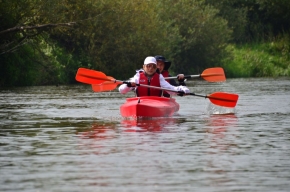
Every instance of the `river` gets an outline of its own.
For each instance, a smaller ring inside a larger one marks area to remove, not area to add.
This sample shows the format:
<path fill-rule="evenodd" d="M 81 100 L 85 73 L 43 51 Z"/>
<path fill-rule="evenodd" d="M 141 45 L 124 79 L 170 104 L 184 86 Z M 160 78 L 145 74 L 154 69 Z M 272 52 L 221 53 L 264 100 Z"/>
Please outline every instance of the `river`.
<path fill-rule="evenodd" d="M 215 92 L 227 92 L 239 94 L 237 106 L 233 109 L 229 109 L 213 106 L 208 99 L 193 96 L 175 97 L 180 106 L 179 112 L 172 117 L 168 118 L 137 120 L 123 119 L 120 115 L 119 108 L 126 98 L 135 94 L 120 95 L 117 91 L 97 93 L 92 92 L 90 85 L 56 86 L 43 86 L 0 89 L 0 192 L 35 191 L 179 191 L 217 192 L 234 191 L 290 191 L 290 78 L 240 78 L 229 79 L 222 83 L 211 83 L 200 80 L 189 81 L 187 85 L 192 92 L 205 95 Z"/>

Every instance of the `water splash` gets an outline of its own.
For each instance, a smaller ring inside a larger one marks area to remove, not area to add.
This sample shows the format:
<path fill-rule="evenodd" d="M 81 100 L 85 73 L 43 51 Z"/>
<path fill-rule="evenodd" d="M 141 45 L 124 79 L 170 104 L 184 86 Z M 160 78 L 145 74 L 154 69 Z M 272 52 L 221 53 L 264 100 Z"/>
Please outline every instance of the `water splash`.
<path fill-rule="evenodd" d="M 218 106 L 211 103 L 209 103 L 206 108 L 206 110 L 207 114 L 211 115 L 216 114 L 224 114 L 222 115 L 231 114 L 235 114 L 237 112 L 236 108 L 231 108 Z"/>

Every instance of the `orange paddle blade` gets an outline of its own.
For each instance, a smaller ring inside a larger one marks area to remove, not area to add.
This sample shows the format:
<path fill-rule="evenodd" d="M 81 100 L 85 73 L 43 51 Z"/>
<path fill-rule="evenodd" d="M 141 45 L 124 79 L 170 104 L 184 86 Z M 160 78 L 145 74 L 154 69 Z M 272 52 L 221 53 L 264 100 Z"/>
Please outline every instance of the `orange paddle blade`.
<path fill-rule="evenodd" d="M 226 81 L 226 79 L 223 68 L 219 67 L 214 67 L 216 68 L 209 68 L 203 71 L 203 74 L 202 72 L 201 77 L 207 81 L 212 82 L 221 82 Z"/>
<path fill-rule="evenodd" d="M 111 79 L 108 79 L 106 75 L 104 73 L 97 71 L 84 68 L 79 68 L 76 75 L 76 80 L 83 83 L 92 84 L 99 84 L 104 82 L 105 81 L 111 81 Z"/>
<path fill-rule="evenodd" d="M 101 92 L 114 90 L 119 84 L 121 84 L 120 82 L 116 82 L 116 83 L 109 81 L 111 82 L 107 81 L 105 82 L 104 82 L 100 84 L 92 84 L 92 88 L 94 92 Z M 108 79 L 115 80 L 113 77 L 107 76 Z"/>
<path fill-rule="evenodd" d="M 236 106 L 238 99 L 239 96 L 236 94 L 221 92 L 216 92 L 214 93 L 206 96 L 208 97 L 213 104 L 225 107 L 229 107 L 232 108 Z"/>

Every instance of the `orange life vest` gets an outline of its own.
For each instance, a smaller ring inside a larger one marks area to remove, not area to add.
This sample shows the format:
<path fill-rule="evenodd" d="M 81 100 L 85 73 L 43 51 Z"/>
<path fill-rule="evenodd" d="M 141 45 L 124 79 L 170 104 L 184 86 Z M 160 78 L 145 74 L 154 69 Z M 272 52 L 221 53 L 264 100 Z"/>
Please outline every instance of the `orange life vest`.
<path fill-rule="evenodd" d="M 142 84 L 147 85 L 160 87 L 160 84 L 159 75 L 160 74 L 156 73 L 152 76 L 150 80 L 146 77 L 144 72 L 143 71 L 139 71 L 140 75 L 139 84 Z M 161 96 L 161 90 L 157 89 L 150 88 L 146 87 L 138 86 L 136 90 L 136 93 L 138 97 L 145 96 Z"/>

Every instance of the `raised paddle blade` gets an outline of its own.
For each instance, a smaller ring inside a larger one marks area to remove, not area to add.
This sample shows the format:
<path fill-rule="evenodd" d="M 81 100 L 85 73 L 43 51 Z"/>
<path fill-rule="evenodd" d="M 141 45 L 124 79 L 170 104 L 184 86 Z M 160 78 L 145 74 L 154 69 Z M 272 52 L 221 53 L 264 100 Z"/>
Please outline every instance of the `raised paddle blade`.
<path fill-rule="evenodd" d="M 92 90 L 95 92 L 102 92 L 114 90 L 119 84 L 122 84 L 119 82 L 111 82 L 108 81 L 104 82 L 100 84 L 92 84 Z M 107 76 L 108 79 L 115 80 L 113 77 Z"/>
<path fill-rule="evenodd" d="M 84 68 L 79 68 L 76 75 L 76 80 L 83 83 L 90 84 L 100 84 L 104 82 L 105 81 L 111 81 L 111 80 L 107 78 L 107 77 L 104 73 L 97 71 Z"/>
<path fill-rule="evenodd" d="M 223 92 L 216 92 L 206 96 L 213 104 L 225 107 L 229 107 L 232 108 L 236 106 L 239 96 L 236 94 L 229 93 Z"/>
<path fill-rule="evenodd" d="M 226 79 L 223 68 L 219 67 L 214 67 L 216 68 L 209 68 L 204 70 L 202 74 L 196 75 L 185 75 L 184 77 L 185 79 L 198 78 L 202 77 L 205 80 L 209 82 L 222 82 L 226 80 Z M 178 76 L 174 76 L 172 77 L 165 77 L 166 80 L 171 79 L 176 79 L 177 77 Z"/>
<path fill-rule="evenodd" d="M 200 76 L 207 81 L 212 82 L 222 82 L 226 81 L 226 79 L 223 68 L 219 67 L 214 67 L 216 68 L 209 68 L 203 71 L 203 72 Z"/>

